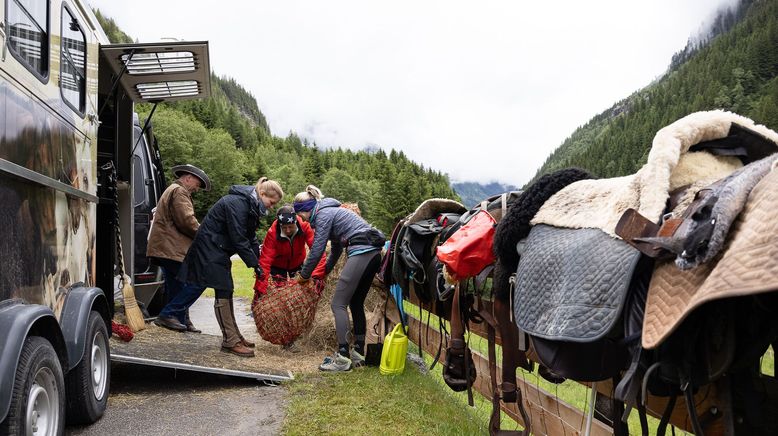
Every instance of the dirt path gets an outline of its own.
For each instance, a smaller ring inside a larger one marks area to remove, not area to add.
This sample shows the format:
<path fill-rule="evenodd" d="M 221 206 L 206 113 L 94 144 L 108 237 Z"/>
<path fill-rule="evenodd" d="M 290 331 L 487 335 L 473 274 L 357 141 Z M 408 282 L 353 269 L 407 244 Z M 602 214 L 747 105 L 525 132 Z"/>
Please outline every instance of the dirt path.
<path fill-rule="evenodd" d="M 162 368 L 150 368 L 133 365 L 115 364 L 113 368 L 111 392 L 108 409 L 102 419 L 90 427 L 68 427 L 65 434 L 86 436 L 111 435 L 184 434 L 191 435 L 279 435 L 284 418 L 287 400 L 285 388 L 278 386 L 264 386 L 254 381 L 180 371 Z"/>

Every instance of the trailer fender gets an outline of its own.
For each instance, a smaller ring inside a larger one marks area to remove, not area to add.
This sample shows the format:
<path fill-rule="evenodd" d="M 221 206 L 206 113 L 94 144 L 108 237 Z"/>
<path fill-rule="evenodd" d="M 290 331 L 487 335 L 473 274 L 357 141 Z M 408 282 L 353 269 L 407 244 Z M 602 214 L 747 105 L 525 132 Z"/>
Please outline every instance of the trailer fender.
<path fill-rule="evenodd" d="M 67 350 L 68 364 L 64 369 L 66 373 L 78 365 L 84 353 L 84 348 L 87 341 L 87 327 L 90 311 L 95 309 L 102 317 L 110 334 L 111 327 L 106 296 L 100 288 L 75 286 L 68 293 L 60 317 L 60 323 Z"/>
<path fill-rule="evenodd" d="M 52 310 L 46 306 L 35 304 L 25 304 L 22 300 L 13 299 L 0 302 L 0 332 L 4 332 L 0 337 L 0 421 L 5 419 L 9 410 L 18 363 L 25 340 L 29 334 L 45 337 L 51 343 L 58 355 L 63 371 L 67 366 L 67 351 L 64 339 L 58 323 Z"/>

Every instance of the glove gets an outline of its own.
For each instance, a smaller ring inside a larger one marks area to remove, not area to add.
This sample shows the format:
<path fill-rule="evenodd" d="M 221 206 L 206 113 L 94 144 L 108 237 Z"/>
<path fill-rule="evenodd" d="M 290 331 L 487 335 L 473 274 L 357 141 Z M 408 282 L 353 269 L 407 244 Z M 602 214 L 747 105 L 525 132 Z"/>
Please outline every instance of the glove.
<path fill-rule="evenodd" d="M 264 274 L 263 270 L 260 265 L 258 265 L 254 267 L 255 277 L 258 279 L 262 278 L 262 277 Z"/>
<path fill-rule="evenodd" d="M 305 278 L 300 275 L 296 278 L 298 284 L 306 284 L 312 279 L 308 278 Z"/>

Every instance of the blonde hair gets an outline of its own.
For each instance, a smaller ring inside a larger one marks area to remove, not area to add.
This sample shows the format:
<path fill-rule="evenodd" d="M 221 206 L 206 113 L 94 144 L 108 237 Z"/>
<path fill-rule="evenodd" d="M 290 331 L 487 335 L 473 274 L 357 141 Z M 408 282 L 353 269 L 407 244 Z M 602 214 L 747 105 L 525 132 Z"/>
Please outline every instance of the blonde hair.
<path fill-rule="evenodd" d="M 319 200 L 323 198 L 323 194 L 321 190 L 317 187 L 313 185 L 308 185 L 305 191 L 298 193 L 295 197 L 293 201 L 297 203 L 307 201 L 313 199 Z"/>
<path fill-rule="evenodd" d="M 262 177 L 256 182 L 255 188 L 259 194 L 263 193 L 269 196 L 274 196 L 280 200 L 284 197 L 284 193 L 279 183 L 266 177 Z"/>

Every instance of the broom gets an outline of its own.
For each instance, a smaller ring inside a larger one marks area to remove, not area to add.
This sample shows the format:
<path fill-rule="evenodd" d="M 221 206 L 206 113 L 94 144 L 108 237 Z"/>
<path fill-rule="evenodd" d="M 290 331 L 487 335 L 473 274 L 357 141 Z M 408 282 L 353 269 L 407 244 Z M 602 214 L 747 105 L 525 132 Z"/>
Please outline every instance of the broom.
<path fill-rule="evenodd" d="M 128 275 L 124 274 L 123 279 L 122 293 L 123 295 L 126 320 L 128 325 L 133 332 L 137 332 L 146 328 L 145 321 L 134 294 L 134 290 L 132 286 Z"/>
<path fill-rule="evenodd" d="M 110 178 L 114 194 L 113 200 L 114 208 L 114 225 L 116 240 L 116 249 L 117 263 L 115 266 L 121 281 L 126 321 L 131 330 L 135 332 L 145 329 L 145 321 L 136 300 L 130 277 L 125 272 L 124 258 L 122 252 L 122 243 L 119 210 L 118 192 L 116 182 L 117 180 L 116 169 L 112 161 L 110 161 L 100 168 L 110 172 Z"/>
<path fill-rule="evenodd" d="M 122 292 L 124 303 L 125 315 L 127 324 L 133 332 L 136 332 L 145 329 L 145 321 L 142 313 L 138 305 L 131 282 L 131 278 L 125 272 L 124 258 L 122 254 L 122 244 L 120 228 L 117 226 L 116 231 L 118 266 L 118 272 L 121 278 L 122 288 Z M 118 222 L 118 205 L 116 221 Z"/>

